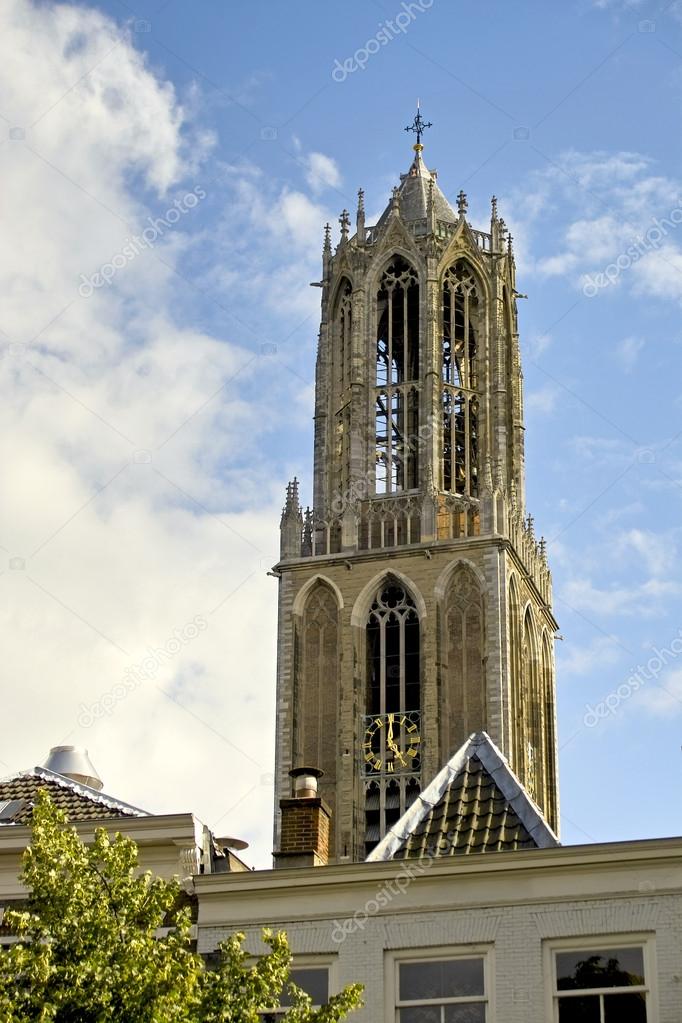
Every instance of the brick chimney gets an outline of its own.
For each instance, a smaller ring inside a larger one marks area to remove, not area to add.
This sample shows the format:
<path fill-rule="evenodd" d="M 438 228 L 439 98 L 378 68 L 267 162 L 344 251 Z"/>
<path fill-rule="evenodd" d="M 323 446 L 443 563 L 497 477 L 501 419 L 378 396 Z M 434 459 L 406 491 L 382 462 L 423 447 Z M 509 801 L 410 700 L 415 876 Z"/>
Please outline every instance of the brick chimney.
<path fill-rule="evenodd" d="M 293 780 L 293 796 L 280 800 L 281 820 L 280 849 L 274 853 L 275 868 L 296 867 L 313 867 L 326 865 L 328 861 L 331 809 L 318 794 L 318 779 L 324 774 L 320 769 L 301 767 L 288 772 Z"/>

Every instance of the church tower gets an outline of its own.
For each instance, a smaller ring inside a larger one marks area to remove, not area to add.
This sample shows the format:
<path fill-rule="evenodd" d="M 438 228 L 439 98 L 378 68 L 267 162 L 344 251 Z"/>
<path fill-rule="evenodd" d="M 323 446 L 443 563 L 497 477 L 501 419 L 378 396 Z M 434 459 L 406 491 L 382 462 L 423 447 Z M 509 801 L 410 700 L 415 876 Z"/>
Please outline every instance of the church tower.
<path fill-rule="evenodd" d="M 282 516 L 279 597 L 275 844 L 279 833 L 278 801 L 290 795 L 289 770 L 303 766 L 321 769 L 320 795 L 331 808 L 330 862 L 362 861 L 472 732 L 487 731 L 556 832 L 558 817 L 554 636 L 557 626 L 551 610 L 551 581 L 544 540 L 537 540 L 525 508 L 523 403 L 512 240 L 493 200 L 488 231 L 473 229 L 467 218 L 467 197 L 460 191 L 454 210 L 423 160 L 422 119 L 418 113 L 413 161 L 376 225 L 367 226 L 361 190 L 353 235 L 347 210 L 340 216 L 340 241 L 333 251 L 327 224 L 322 258 L 322 309 L 316 372 L 313 507 L 302 510 L 297 482 L 290 483 Z"/>

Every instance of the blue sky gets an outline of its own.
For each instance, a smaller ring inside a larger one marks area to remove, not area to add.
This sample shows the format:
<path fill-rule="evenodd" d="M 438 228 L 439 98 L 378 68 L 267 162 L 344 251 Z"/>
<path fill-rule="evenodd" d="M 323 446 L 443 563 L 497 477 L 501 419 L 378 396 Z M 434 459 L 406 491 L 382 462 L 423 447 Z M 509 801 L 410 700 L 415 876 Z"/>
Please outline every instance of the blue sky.
<path fill-rule="evenodd" d="M 0 15 L 3 90 L 0 156 L 7 200 L 0 250 L 5 308 L 1 323 L 2 455 L 7 490 L 0 511 L 4 627 L 15 729 L 2 755 L 6 771 L 36 763 L 58 741 L 86 743 L 111 792 L 157 810 L 195 809 L 212 827 L 251 839 L 254 862 L 266 864 L 270 847 L 276 587 L 264 572 L 277 560 L 277 525 L 284 484 L 295 472 L 309 491 L 312 448 L 312 385 L 319 293 L 307 285 L 318 278 L 323 223 L 355 208 L 357 187 L 365 188 L 368 219 L 381 210 L 412 154 L 403 127 L 412 119 L 417 95 L 429 121 L 425 157 L 448 197 L 467 191 L 473 225 L 484 229 L 493 192 L 515 237 L 525 378 L 528 506 L 549 546 L 562 639 L 557 645 L 563 841 L 576 842 L 678 834 L 682 661 L 670 645 L 682 630 L 681 501 L 682 213 L 682 4 L 573 0 L 561 5 L 433 2 L 403 6 L 397 2 L 189 4 L 176 0 L 53 5 L 10 0 Z M 148 217 L 166 217 L 151 245 L 124 248 L 149 225 Z M 658 648 L 671 649 L 637 686 L 627 680 Z M 148 657 L 144 680 L 114 691 Z M 118 257 L 120 265 L 107 284 L 94 276 Z M 198 614 L 208 625 L 193 639 L 185 631 Z M 179 652 L 168 652 L 175 628 L 182 633 Z M 595 725 L 588 708 L 610 707 Z"/>

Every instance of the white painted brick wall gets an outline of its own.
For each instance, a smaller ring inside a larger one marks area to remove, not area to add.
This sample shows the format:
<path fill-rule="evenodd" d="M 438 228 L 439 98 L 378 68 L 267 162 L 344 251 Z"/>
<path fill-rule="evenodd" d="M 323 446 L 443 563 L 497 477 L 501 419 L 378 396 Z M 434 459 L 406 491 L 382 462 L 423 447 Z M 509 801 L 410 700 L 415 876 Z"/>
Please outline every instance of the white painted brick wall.
<path fill-rule="evenodd" d="M 340 985 L 358 981 L 365 985 L 365 1007 L 352 1017 L 354 1023 L 385 1023 L 393 1018 L 384 1003 L 386 951 L 475 944 L 494 945 L 494 981 L 497 1009 L 493 1023 L 547 1023 L 545 1009 L 545 986 L 550 980 L 543 976 L 543 940 L 555 938 L 654 932 L 658 973 L 653 980 L 658 992 L 660 1018 L 649 1023 L 682 1023 L 682 895 L 648 893 L 640 897 L 512 906 L 483 910 L 448 910 L 409 914 L 388 914 L 367 919 L 365 926 L 338 943 L 333 940 L 333 920 L 289 921 L 277 925 L 287 931 L 293 953 L 300 955 L 322 954 L 337 956 L 337 978 Z M 230 932 L 225 927 L 208 927 L 199 931 L 199 951 L 213 950 Z M 253 954 L 263 951 L 259 926 L 247 929 L 247 946 Z M 348 907 L 349 916 L 358 907 Z"/>

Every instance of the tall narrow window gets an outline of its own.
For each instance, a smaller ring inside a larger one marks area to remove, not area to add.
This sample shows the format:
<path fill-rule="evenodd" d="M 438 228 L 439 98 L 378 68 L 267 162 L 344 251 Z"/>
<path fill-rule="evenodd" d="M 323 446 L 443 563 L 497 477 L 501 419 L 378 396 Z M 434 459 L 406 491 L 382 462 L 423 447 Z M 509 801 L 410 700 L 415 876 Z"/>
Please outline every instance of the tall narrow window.
<path fill-rule="evenodd" d="M 522 648 L 522 688 L 526 699 L 525 744 L 525 784 L 531 797 L 541 805 L 543 788 L 543 761 L 544 755 L 542 733 L 542 724 L 543 710 L 540 699 L 539 688 L 539 663 L 535 622 L 529 606 L 524 617 Z"/>
<path fill-rule="evenodd" d="M 420 790 L 421 748 L 420 624 L 414 601 L 401 584 L 389 579 L 378 590 L 370 611 L 366 632 L 367 646 L 367 689 L 362 750 L 366 776 L 366 853 L 370 851 L 407 809 Z"/>
<path fill-rule="evenodd" d="M 443 723 L 444 738 L 448 748 L 444 751 L 450 756 L 458 749 L 471 733 L 483 729 L 486 724 L 486 687 L 484 667 L 484 624 L 483 601 L 480 585 L 473 571 L 467 565 L 460 565 L 453 572 L 446 596 L 442 642 L 446 656 L 444 697 L 448 719 Z"/>
<path fill-rule="evenodd" d="M 332 356 L 333 369 L 334 395 L 337 404 L 343 400 L 343 393 L 349 382 L 350 372 L 352 329 L 352 286 L 348 280 L 344 279 L 340 285 L 336 301 L 334 320 Z"/>
<path fill-rule="evenodd" d="M 519 777 L 523 780 L 525 759 L 524 754 L 524 740 L 525 702 L 523 688 L 522 661 L 522 627 L 520 598 L 516 576 L 512 574 L 509 581 L 508 599 L 509 609 L 509 637 L 508 650 L 509 664 L 508 668 L 511 692 L 510 696 L 512 751 L 511 765 Z"/>
<path fill-rule="evenodd" d="M 380 494 L 415 488 L 418 484 L 418 465 L 415 455 L 418 424 L 418 390 L 406 385 L 419 379 L 419 286 L 416 271 L 401 257 L 395 256 L 383 274 L 377 295 L 376 383 L 375 394 L 376 440 L 376 492 Z"/>
<path fill-rule="evenodd" d="M 477 326 L 480 314 L 479 299 L 473 274 L 465 262 L 459 261 L 446 271 L 443 282 L 442 301 L 442 418 L 443 440 L 442 475 L 444 490 L 474 496 L 478 495 L 478 424 L 479 420 L 478 387 L 478 358 Z"/>
<path fill-rule="evenodd" d="M 332 414 L 334 418 L 333 449 L 333 483 L 335 495 L 343 494 L 347 489 L 349 477 L 350 447 L 350 397 L 349 393 L 352 337 L 352 285 L 345 278 L 341 283 L 337 296 L 332 324 L 332 348 L 331 352 L 332 368 Z"/>

